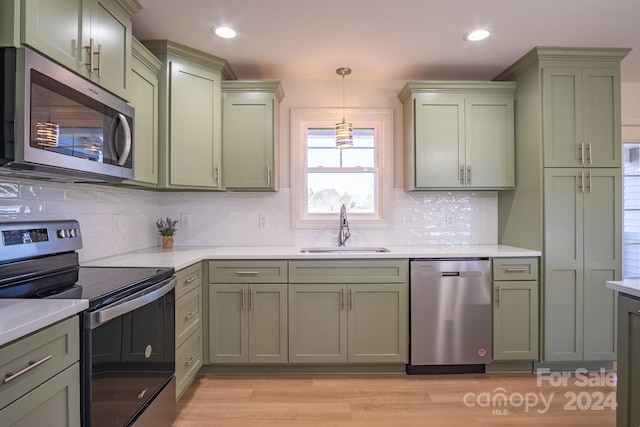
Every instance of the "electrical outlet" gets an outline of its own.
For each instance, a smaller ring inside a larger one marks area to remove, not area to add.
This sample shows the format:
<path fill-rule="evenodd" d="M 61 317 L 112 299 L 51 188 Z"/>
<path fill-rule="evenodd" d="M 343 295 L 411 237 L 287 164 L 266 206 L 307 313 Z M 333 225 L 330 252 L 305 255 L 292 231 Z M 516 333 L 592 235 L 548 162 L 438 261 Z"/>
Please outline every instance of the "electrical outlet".
<path fill-rule="evenodd" d="M 455 227 L 455 214 L 451 213 L 446 215 L 446 226 L 449 227 Z"/>
<path fill-rule="evenodd" d="M 190 228 L 191 226 L 191 214 L 189 213 L 181 213 L 180 216 L 180 224 L 181 228 Z"/>
<path fill-rule="evenodd" d="M 259 216 L 259 228 L 268 228 L 268 215 L 265 213 L 260 213 Z"/>

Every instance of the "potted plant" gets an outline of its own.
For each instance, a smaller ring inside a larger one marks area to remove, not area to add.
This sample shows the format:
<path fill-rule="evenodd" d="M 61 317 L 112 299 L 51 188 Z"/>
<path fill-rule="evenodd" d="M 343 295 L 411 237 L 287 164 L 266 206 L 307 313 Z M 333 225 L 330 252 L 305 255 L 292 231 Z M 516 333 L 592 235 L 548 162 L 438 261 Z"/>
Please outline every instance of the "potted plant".
<path fill-rule="evenodd" d="M 161 218 L 156 221 L 156 225 L 158 233 L 162 236 L 162 248 L 173 248 L 173 236 L 177 231 L 176 225 L 180 221 L 172 219 L 168 217 L 165 219 Z"/>

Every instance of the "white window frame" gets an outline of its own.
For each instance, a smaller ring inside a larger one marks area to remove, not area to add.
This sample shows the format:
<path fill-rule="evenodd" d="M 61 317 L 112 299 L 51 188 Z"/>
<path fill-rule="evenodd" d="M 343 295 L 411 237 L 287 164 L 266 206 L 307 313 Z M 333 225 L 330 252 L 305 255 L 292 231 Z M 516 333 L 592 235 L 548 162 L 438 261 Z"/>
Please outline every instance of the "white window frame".
<path fill-rule="evenodd" d="M 343 118 L 343 108 L 291 108 L 290 135 L 291 147 L 291 206 L 292 228 L 309 229 L 326 228 L 337 224 L 339 214 L 321 213 L 309 214 L 307 210 L 307 129 L 334 127 Z M 347 212 L 350 224 L 366 228 L 381 228 L 392 227 L 393 187 L 393 110 L 389 108 L 368 108 L 366 109 L 344 109 L 344 117 L 356 128 L 373 128 L 376 144 L 376 158 L 379 168 L 376 188 L 378 199 L 375 213 L 371 214 L 351 212 Z"/>

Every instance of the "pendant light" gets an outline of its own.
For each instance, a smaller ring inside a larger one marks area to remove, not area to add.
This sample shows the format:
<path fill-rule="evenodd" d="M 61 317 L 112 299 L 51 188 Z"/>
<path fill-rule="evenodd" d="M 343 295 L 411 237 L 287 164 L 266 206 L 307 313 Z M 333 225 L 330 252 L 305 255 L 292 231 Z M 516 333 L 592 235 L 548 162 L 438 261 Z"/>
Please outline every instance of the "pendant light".
<path fill-rule="evenodd" d="M 345 108 L 344 95 L 344 76 L 351 74 L 351 69 L 346 67 L 336 69 L 336 73 L 342 76 L 342 83 L 343 105 L 343 115 L 342 122 L 335 125 L 336 143 L 336 147 L 338 148 L 353 147 L 353 128 L 352 124 L 346 122 L 344 112 Z"/>

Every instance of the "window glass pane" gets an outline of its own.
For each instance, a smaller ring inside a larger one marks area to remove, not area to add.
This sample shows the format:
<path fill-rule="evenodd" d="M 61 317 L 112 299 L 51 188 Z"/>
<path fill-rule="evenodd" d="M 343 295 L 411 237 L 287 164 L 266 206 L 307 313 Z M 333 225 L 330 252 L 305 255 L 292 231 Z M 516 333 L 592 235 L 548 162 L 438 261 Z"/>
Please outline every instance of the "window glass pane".
<path fill-rule="evenodd" d="M 340 150 L 333 147 L 328 149 L 318 148 L 309 148 L 307 158 L 307 167 L 340 167 Z"/>
<path fill-rule="evenodd" d="M 342 167 L 375 167 L 375 153 L 373 148 L 360 149 L 360 148 L 351 147 L 342 149 Z M 354 146 L 356 143 L 354 140 Z"/>
<path fill-rule="evenodd" d="M 624 143 L 623 148 L 623 203 L 624 207 L 623 230 L 623 276 L 627 278 L 640 277 L 640 143 Z"/>
<path fill-rule="evenodd" d="M 374 129 L 365 128 L 363 129 L 354 129 L 354 147 L 345 148 L 341 150 L 335 148 L 335 130 L 332 128 L 316 128 L 307 130 L 307 167 L 375 167 L 375 146 Z"/>
<path fill-rule="evenodd" d="M 308 213 L 326 213 L 339 212 L 342 203 L 346 204 L 348 212 L 375 213 L 375 197 L 374 193 L 375 185 L 375 173 L 308 173 Z"/>

